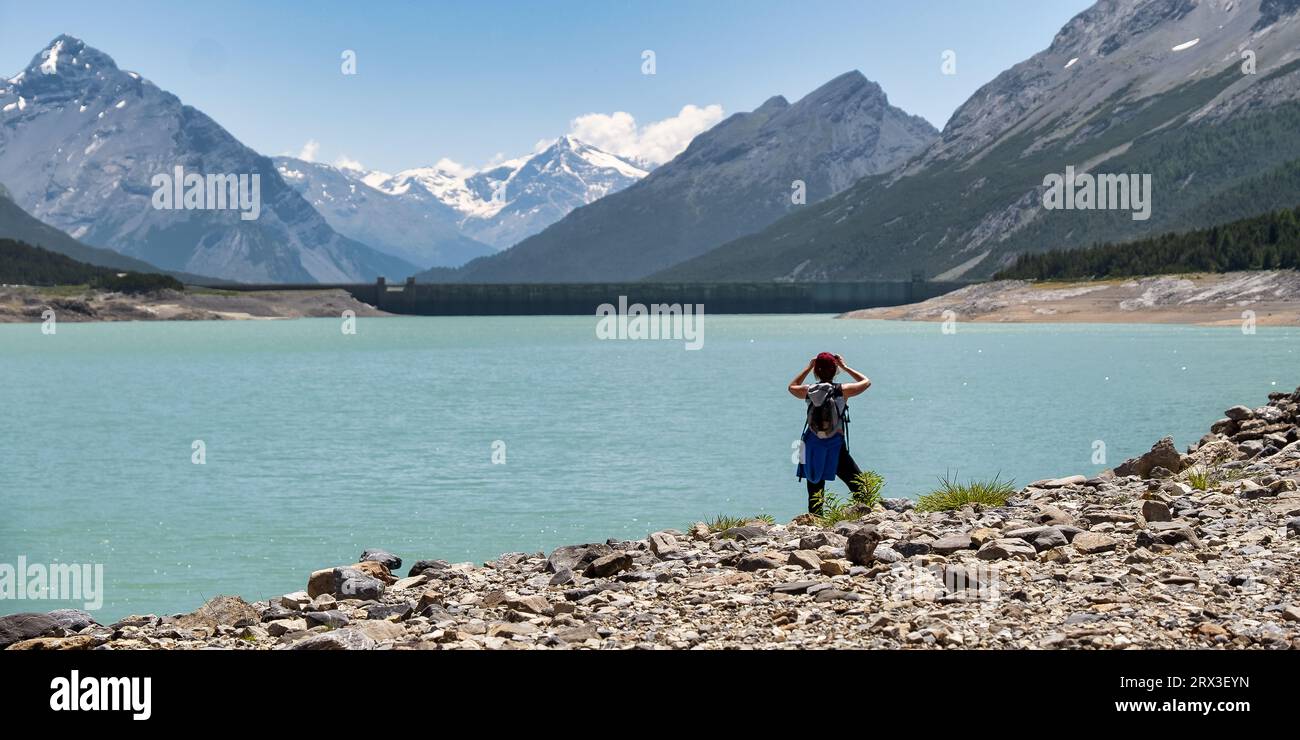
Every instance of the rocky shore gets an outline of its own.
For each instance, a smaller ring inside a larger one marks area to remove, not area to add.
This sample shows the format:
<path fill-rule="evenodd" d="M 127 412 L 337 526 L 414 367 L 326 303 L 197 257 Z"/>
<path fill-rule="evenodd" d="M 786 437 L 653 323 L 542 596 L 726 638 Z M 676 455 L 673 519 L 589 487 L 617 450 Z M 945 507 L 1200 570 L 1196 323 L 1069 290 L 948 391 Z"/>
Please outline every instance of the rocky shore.
<path fill-rule="evenodd" d="M 43 288 L 23 286 L 0 286 L 0 323 L 41 323 L 49 310 L 53 310 L 58 322 L 235 320 L 278 319 L 313 317 L 340 317 L 346 309 L 359 317 L 391 315 L 355 299 L 345 291 L 336 289 L 324 290 L 240 292 L 211 289 L 164 290 L 142 295 L 130 295 L 87 288 Z"/>
<path fill-rule="evenodd" d="M 1230 408 L 1199 443 L 1181 453 L 1167 437 L 1144 454 L 1097 478 L 1074 476 L 1036 482 L 1020 490 L 1005 506 L 919 514 L 908 500 L 892 499 L 827 528 L 806 514 L 783 526 L 756 521 L 718 532 L 699 522 L 687 532 L 657 531 L 645 539 L 571 545 L 546 553 L 511 553 L 481 565 L 422 559 L 406 567 L 396 554 L 369 549 L 354 562 L 313 572 L 302 591 L 251 604 L 235 596 L 217 597 L 188 615 L 134 615 L 107 626 L 74 609 L 0 617 L 0 646 L 9 649 L 434 649 L 943 648 L 1084 649 L 1171 648 L 1296 649 L 1300 641 L 1300 392 L 1272 393 L 1266 406 Z"/>

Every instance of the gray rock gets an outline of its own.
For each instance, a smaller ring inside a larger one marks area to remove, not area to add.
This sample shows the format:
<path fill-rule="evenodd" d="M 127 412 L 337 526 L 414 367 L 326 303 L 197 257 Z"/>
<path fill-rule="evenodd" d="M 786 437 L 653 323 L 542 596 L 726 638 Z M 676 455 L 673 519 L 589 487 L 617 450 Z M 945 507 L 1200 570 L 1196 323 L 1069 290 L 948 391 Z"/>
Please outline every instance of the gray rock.
<path fill-rule="evenodd" d="M 59 609 L 49 612 L 47 616 L 59 623 L 60 627 L 67 633 L 76 633 L 85 628 L 98 625 L 97 621 L 86 611 L 75 609 Z"/>
<path fill-rule="evenodd" d="M 373 650 L 377 642 L 359 630 L 350 628 L 334 630 L 300 640 L 291 644 L 290 649 L 295 650 Z"/>
<path fill-rule="evenodd" d="M 932 543 L 931 548 L 935 553 L 946 556 L 958 551 L 972 549 L 974 546 L 970 535 L 968 533 L 949 535 L 941 538 Z"/>
<path fill-rule="evenodd" d="M 1167 522 L 1172 520 L 1172 517 L 1169 506 L 1164 502 L 1153 500 L 1145 500 L 1142 505 L 1142 513 L 1144 518 L 1149 522 Z"/>
<path fill-rule="evenodd" d="M 413 605 L 405 602 L 397 604 L 377 604 L 369 605 L 365 608 L 366 618 L 372 620 L 386 620 L 394 617 L 398 620 L 404 620 L 410 616 L 413 611 Z"/>
<path fill-rule="evenodd" d="M 803 550 L 812 550 L 814 551 L 823 546 L 835 548 L 841 548 L 845 546 L 847 542 L 847 537 L 833 532 L 822 531 L 815 534 L 801 537 L 799 542 L 798 549 Z"/>
<path fill-rule="evenodd" d="M 1032 543 L 1035 549 L 1041 552 L 1068 544 L 1070 541 L 1062 531 L 1056 527 L 1047 527 L 1033 538 Z"/>
<path fill-rule="evenodd" d="M 591 543 L 587 544 L 563 546 L 555 549 L 547 559 L 547 572 L 557 572 L 562 568 L 567 568 L 575 572 L 579 572 L 583 570 L 591 563 L 600 558 L 613 553 L 613 548 L 604 543 Z"/>
<path fill-rule="evenodd" d="M 1224 416 L 1233 421 L 1243 421 L 1253 418 L 1254 414 L 1250 408 L 1243 405 L 1238 405 L 1230 408 L 1224 412 Z"/>
<path fill-rule="evenodd" d="M 976 557 L 983 560 L 996 560 L 1020 557 L 1032 559 L 1036 554 L 1036 549 L 1029 543 L 1019 538 L 1000 538 L 988 542 L 977 551 Z"/>
<path fill-rule="evenodd" d="M 839 600 L 856 601 L 860 601 L 864 598 L 859 594 L 840 590 L 833 588 L 828 588 L 815 593 L 814 602 L 821 603 Z"/>
<path fill-rule="evenodd" d="M 679 548 L 675 538 L 672 535 L 665 532 L 657 532 L 651 534 L 648 539 L 649 547 L 653 554 L 662 559 L 666 558 L 679 552 Z"/>
<path fill-rule="evenodd" d="M 1071 544 L 1075 549 L 1082 553 L 1093 554 L 1114 550 L 1118 544 L 1118 540 L 1103 533 L 1093 532 L 1083 532 L 1075 536 Z"/>
<path fill-rule="evenodd" d="M 366 549 L 358 559 L 358 562 L 372 561 L 381 563 L 391 571 L 395 571 L 400 568 L 402 562 L 401 558 L 391 553 L 381 549 Z"/>
<path fill-rule="evenodd" d="M 309 627 L 318 626 L 326 626 L 332 628 L 336 628 L 348 625 L 351 620 L 339 610 L 325 610 L 327 611 L 310 612 L 306 612 L 302 615 Z"/>
<path fill-rule="evenodd" d="M 867 525 L 859 528 L 849 535 L 846 547 L 846 558 L 855 565 L 866 565 L 874 561 L 874 553 L 881 540 L 881 536 L 874 526 Z"/>
<path fill-rule="evenodd" d="M 932 548 L 930 542 L 905 540 L 896 542 L 892 545 L 893 549 L 905 557 L 912 557 L 929 554 Z"/>
<path fill-rule="evenodd" d="M 774 593 L 801 594 L 818 585 L 819 581 L 799 581 L 778 584 L 772 588 Z"/>
<path fill-rule="evenodd" d="M 616 552 L 594 559 L 585 569 L 583 575 L 590 578 L 613 576 L 632 567 L 634 558 L 629 554 L 624 552 Z"/>
<path fill-rule="evenodd" d="M 734 527 L 726 530 L 721 533 L 721 537 L 728 539 L 734 539 L 743 541 L 761 538 L 767 536 L 767 528 L 762 526 L 754 525 L 743 525 L 745 526 Z"/>
<path fill-rule="evenodd" d="M 738 570 L 746 572 L 754 572 L 760 570 L 765 570 L 778 568 L 782 565 L 779 561 L 760 554 L 746 555 L 740 559 L 736 566 Z"/>
<path fill-rule="evenodd" d="M 0 650 L 16 642 L 55 634 L 62 629 L 61 622 L 54 618 L 45 614 L 35 613 L 19 613 L 0 617 Z"/>
<path fill-rule="evenodd" d="M 450 564 L 444 560 L 418 560 L 411 568 L 408 572 L 408 577 L 418 576 L 429 571 L 437 571 L 447 569 Z"/>

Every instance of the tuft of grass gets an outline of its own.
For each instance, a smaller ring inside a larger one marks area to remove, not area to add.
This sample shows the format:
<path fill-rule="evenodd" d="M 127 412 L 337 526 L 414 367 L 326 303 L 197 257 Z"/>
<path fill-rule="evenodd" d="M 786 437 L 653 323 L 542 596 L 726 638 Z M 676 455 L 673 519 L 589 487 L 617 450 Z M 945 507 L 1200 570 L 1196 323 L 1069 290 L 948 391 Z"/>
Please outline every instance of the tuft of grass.
<path fill-rule="evenodd" d="M 829 529 L 839 522 L 858 518 L 859 513 L 855 508 L 853 499 L 845 500 L 840 498 L 833 492 L 824 489 L 813 497 L 820 506 L 821 513 L 817 518 L 817 525 Z"/>
<path fill-rule="evenodd" d="M 704 522 L 711 532 L 716 534 L 735 527 L 743 526 L 755 521 L 759 521 L 772 526 L 775 522 L 775 518 L 770 514 L 765 513 L 749 517 L 739 517 L 723 514 L 719 514 L 711 519 Z"/>
<path fill-rule="evenodd" d="M 954 478 L 949 478 L 946 474 L 939 477 L 939 486 L 930 493 L 920 496 L 915 507 L 916 512 L 934 512 L 955 510 L 969 504 L 978 504 L 989 507 L 1004 506 L 1016 490 L 1014 481 L 1002 481 L 998 475 L 989 480 L 973 480 L 963 483 Z"/>
<path fill-rule="evenodd" d="M 885 483 L 884 477 L 872 470 L 867 470 L 859 473 L 850 484 L 850 496 L 853 503 L 870 509 L 882 501 L 882 493 Z"/>
<path fill-rule="evenodd" d="M 1211 472 L 1201 467 L 1197 466 L 1188 470 L 1185 474 L 1188 484 L 1193 488 L 1198 490 L 1205 491 L 1209 489 L 1213 483 Z"/>

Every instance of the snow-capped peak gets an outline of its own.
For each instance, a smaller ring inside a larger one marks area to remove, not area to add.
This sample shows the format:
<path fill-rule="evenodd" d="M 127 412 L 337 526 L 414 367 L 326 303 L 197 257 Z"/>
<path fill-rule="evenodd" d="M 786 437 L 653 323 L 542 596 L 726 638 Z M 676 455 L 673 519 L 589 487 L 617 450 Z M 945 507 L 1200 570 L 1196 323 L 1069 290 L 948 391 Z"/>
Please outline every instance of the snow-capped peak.
<path fill-rule="evenodd" d="M 648 174 L 648 169 L 567 135 L 540 146 L 537 151 L 518 158 L 494 162 L 477 169 L 444 158 L 429 166 L 402 170 L 394 174 L 337 167 L 333 169 L 353 182 L 395 197 L 423 204 L 430 208 L 449 208 L 460 231 L 468 236 L 503 249 L 551 224 L 572 210 L 634 183 Z M 282 170 L 290 184 L 304 189 L 310 186 L 311 170 L 295 163 L 291 172 Z"/>

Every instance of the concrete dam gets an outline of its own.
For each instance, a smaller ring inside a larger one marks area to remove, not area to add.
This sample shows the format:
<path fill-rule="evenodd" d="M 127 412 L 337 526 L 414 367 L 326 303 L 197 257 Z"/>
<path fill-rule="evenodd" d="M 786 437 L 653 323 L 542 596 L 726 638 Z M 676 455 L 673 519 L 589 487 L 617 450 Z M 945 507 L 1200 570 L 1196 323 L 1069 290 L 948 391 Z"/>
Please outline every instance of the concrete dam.
<path fill-rule="evenodd" d="M 840 313 L 856 309 L 907 304 L 929 299 L 970 284 L 963 282 L 898 281 L 778 283 L 774 282 L 661 283 L 639 282 L 607 283 L 521 283 L 495 284 L 417 283 L 412 280 L 392 285 L 382 279 L 366 284 L 257 285 L 223 286 L 231 290 L 297 290 L 344 289 L 357 299 L 381 310 L 397 314 L 437 316 L 528 315 L 594 315 L 601 304 L 619 305 L 620 297 L 626 297 L 626 304 L 702 304 L 707 313 L 726 314 L 797 313 Z"/>

